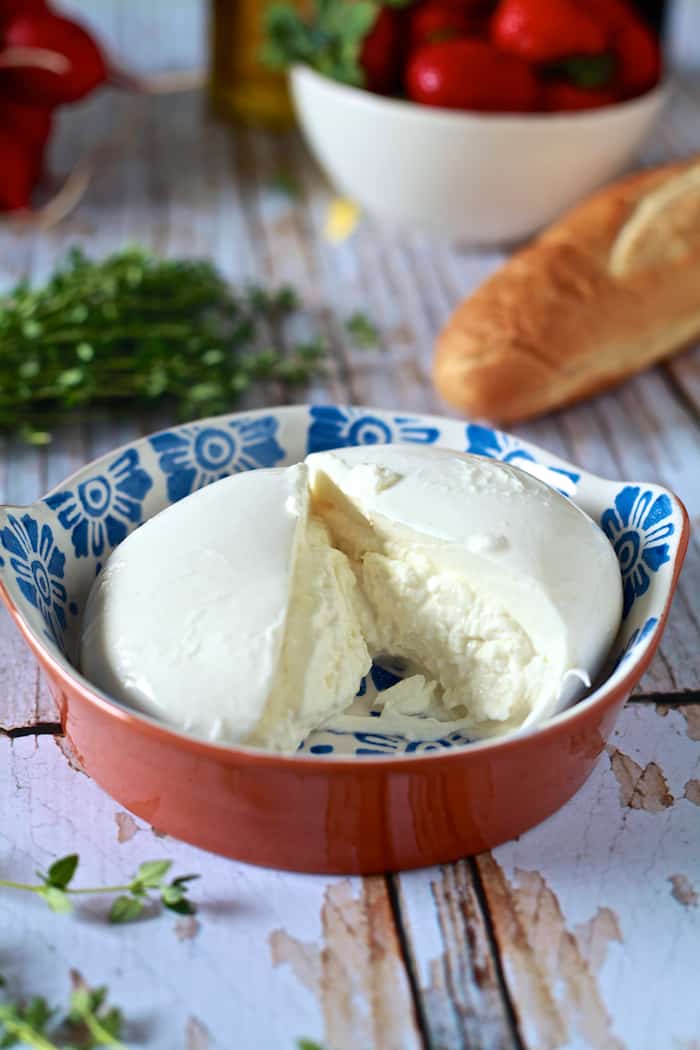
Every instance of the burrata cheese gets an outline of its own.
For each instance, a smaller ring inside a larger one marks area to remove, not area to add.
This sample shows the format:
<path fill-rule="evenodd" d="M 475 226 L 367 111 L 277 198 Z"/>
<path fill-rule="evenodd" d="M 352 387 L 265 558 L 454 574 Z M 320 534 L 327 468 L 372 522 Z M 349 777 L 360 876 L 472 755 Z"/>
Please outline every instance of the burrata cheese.
<path fill-rule="evenodd" d="M 353 728 L 354 714 L 345 714 L 374 658 L 401 661 L 408 676 L 383 695 L 382 728 L 418 738 L 436 737 L 456 728 L 473 737 L 497 735 L 540 722 L 576 699 L 599 673 L 621 622 L 622 592 L 618 561 L 605 535 L 579 508 L 541 481 L 508 464 L 440 449 L 398 445 L 350 448 L 310 455 L 304 465 L 245 472 L 215 483 L 169 507 L 133 533 L 113 552 L 90 594 L 83 621 L 80 662 L 86 676 L 108 694 L 194 735 L 216 741 L 292 752 L 317 727 Z"/>

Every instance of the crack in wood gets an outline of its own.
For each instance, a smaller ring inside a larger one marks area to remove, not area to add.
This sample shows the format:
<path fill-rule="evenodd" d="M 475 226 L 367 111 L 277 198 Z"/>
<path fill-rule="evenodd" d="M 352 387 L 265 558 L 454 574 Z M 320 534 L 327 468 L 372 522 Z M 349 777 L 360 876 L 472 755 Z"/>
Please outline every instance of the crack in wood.
<path fill-rule="evenodd" d="M 63 728 L 60 723 L 50 722 L 36 722 L 36 723 L 8 728 L 0 726 L 0 735 L 4 735 L 11 739 L 16 739 L 21 737 L 46 735 L 63 736 Z"/>
<path fill-rule="evenodd" d="M 700 689 L 696 690 L 681 690 L 672 693 L 668 692 L 652 692 L 635 694 L 630 697 L 627 702 L 628 704 L 641 703 L 653 703 L 659 705 L 665 705 L 673 707 L 689 704 L 691 705 L 696 704 L 700 705 Z"/>
<path fill-rule="evenodd" d="M 388 873 L 385 878 L 388 899 L 391 910 L 397 940 L 410 988 L 416 1022 L 426 1050 L 434 1050 L 417 972 L 416 962 L 410 947 L 402 915 L 399 876 Z"/>

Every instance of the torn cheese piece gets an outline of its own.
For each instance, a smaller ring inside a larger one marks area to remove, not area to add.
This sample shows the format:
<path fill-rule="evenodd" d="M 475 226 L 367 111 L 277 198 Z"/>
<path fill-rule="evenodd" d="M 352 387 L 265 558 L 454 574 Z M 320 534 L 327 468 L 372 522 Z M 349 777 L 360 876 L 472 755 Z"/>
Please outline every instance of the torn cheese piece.
<path fill-rule="evenodd" d="M 623 601 L 619 565 L 608 539 L 587 515 L 547 485 L 508 464 L 441 449 L 391 445 L 347 448 L 309 455 L 313 510 L 327 523 L 333 543 L 349 557 L 366 600 L 364 627 L 371 655 L 404 659 L 411 669 L 437 685 L 431 713 L 477 736 L 496 735 L 541 721 L 582 695 L 584 678 L 598 675 L 619 626 Z"/>

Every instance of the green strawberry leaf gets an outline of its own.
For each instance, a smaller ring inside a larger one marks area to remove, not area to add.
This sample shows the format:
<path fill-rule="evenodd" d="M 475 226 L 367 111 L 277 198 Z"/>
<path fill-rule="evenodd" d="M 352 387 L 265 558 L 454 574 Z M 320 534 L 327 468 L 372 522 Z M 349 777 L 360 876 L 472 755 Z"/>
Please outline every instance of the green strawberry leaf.
<path fill-rule="evenodd" d="M 265 63 L 276 69 L 286 68 L 295 63 L 304 63 L 335 80 L 361 86 L 364 82 L 364 74 L 359 62 L 362 43 L 373 27 L 380 11 L 379 5 L 371 0 L 358 0 L 350 4 L 345 0 L 315 0 L 314 10 L 309 20 L 304 20 L 290 4 L 276 3 L 268 9 L 265 20 L 266 40 L 262 56 Z"/>
<path fill-rule="evenodd" d="M 572 56 L 559 62 L 548 68 L 551 72 L 564 77 L 570 82 L 578 87 L 592 89 L 606 87 L 610 85 L 614 79 L 616 72 L 616 64 L 614 56 L 608 53 L 597 55 L 588 55 Z"/>

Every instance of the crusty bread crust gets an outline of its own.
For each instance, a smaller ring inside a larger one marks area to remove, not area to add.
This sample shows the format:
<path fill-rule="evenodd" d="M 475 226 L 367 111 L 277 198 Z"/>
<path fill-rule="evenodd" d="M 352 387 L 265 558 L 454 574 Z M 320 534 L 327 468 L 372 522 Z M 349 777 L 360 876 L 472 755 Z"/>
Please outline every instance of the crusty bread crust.
<path fill-rule="evenodd" d="M 513 257 L 458 307 L 437 340 L 434 373 L 436 387 L 445 400 L 468 414 L 503 422 L 514 422 L 560 407 L 613 385 L 686 346 L 700 336 L 700 192 L 681 184 L 679 196 L 647 221 L 646 215 L 669 180 L 700 167 L 700 155 L 685 161 L 646 171 L 616 182 L 579 205 Z M 615 273 L 611 272 L 611 257 L 624 229 L 633 248 L 620 264 L 620 251 L 615 254 Z"/>

